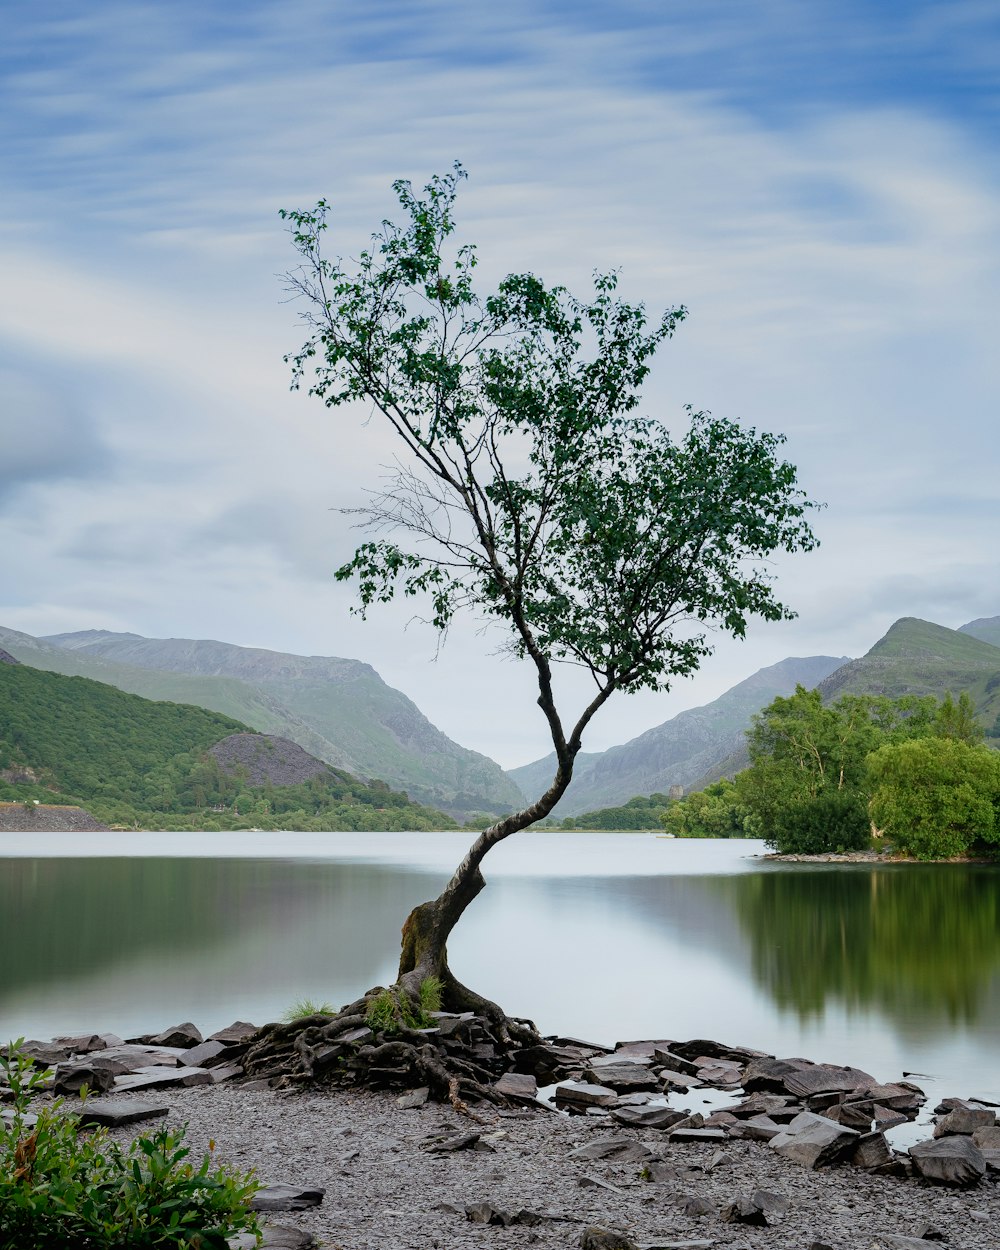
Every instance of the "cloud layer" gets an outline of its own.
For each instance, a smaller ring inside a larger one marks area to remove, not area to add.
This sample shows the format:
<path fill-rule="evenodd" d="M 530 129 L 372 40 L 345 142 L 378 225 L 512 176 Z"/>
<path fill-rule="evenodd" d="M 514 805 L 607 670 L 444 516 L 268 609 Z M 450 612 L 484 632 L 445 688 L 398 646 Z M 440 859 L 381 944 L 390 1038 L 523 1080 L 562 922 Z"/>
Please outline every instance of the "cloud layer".
<path fill-rule="evenodd" d="M 330 577 L 354 539 L 342 514 L 392 452 L 377 426 L 289 392 L 283 357 L 303 336 L 277 276 L 294 261 L 276 212 L 327 196 L 335 204 L 335 246 L 355 251 L 392 206 L 392 178 L 422 180 L 460 158 L 473 174 L 460 203 L 461 226 L 480 246 L 484 281 L 520 268 L 581 288 L 594 268 L 621 267 L 623 292 L 656 308 L 683 301 L 693 312 L 650 379 L 648 409 L 675 425 L 686 401 L 784 433 L 806 490 L 829 505 L 817 521 L 821 551 L 775 568 L 800 620 L 757 630 L 745 646 L 724 645 L 699 678 L 666 697 L 630 699 L 607 711 L 587 746 L 617 743 L 788 654 L 864 652 L 899 615 L 926 616 L 948 625 L 1000 611 L 995 531 L 998 367 L 992 328 L 1000 254 L 995 145 L 997 33 L 991 7 L 973 3 L 680 5 L 513 4 L 502 9 L 443 2 L 377 6 L 293 0 L 240 7 L 176 3 L 15 6 L 0 96 L 3 185 L 0 236 L 5 298 L 0 308 L 0 622 L 33 632 L 102 626 L 359 657 L 372 663 L 454 737 L 513 765 L 547 750 L 527 677 L 496 658 L 473 626 L 454 631 L 444 651 L 400 609 L 360 624 Z"/>

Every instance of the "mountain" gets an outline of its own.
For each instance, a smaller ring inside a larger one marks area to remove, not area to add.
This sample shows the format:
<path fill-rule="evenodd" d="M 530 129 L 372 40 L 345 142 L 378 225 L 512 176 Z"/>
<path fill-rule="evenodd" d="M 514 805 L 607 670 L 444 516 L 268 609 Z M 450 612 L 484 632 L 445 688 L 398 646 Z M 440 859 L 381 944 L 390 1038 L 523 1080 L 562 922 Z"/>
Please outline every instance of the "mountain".
<path fill-rule="evenodd" d="M 149 639 L 138 635 L 94 630 L 37 638 L 0 628 L 0 645 L 24 664 L 61 673 L 85 676 L 152 699 L 187 703 L 222 712 L 259 731 L 290 739 L 325 762 L 356 775 L 379 778 L 393 788 L 404 790 L 415 800 L 461 815 L 476 811 L 499 813 L 511 810 L 524 802 L 519 789 L 491 759 L 457 745 L 435 727 L 404 694 L 388 686 L 371 666 L 355 660 L 332 657 L 305 657 L 219 642 L 182 639 Z"/>
<path fill-rule="evenodd" d="M 81 804 L 100 819 L 120 826 L 168 829 L 253 827 L 337 830 L 441 828 L 447 817 L 418 805 L 379 782 L 367 784 L 311 756 L 289 740 L 249 732 L 241 723 L 203 708 L 148 700 L 87 678 L 66 676 L 18 663 L 0 665 L 0 801 L 18 805 Z"/>
<path fill-rule="evenodd" d="M 845 658 L 820 656 L 787 659 L 759 671 L 706 706 L 683 712 L 625 744 L 600 753 L 582 757 L 568 791 L 555 813 L 564 816 L 624 803 L 634 796 L 668 792 L 672 785 L 690 786 L 741 747 L 752 716 L 779 695 L 790 695 L 798 682 L 811 688 L 845 663 Z M 510 774 L 532 798 L 542 791 L 554 772 L 554 755 L 514 770 Z"/>
<path fill-rule="evenodd" d="M 959 627 L 958 632 L 964 633 L 1000 648 L 1000 615 L 990 618 L 980 618 Z"/>
<path fill-rule="evenodd" d="M 950 691 L 955 696 L 967 691 L 974 700 L 982 724 L 992 724 L 1000 710 L 1000 648 L 974 635 L 969 626 L 956 630 L 907 616 L 895 622 L 883 637 L 863 657 L 851 661 L 821 682 L 818 687 L 826 701 L 844 694 L 876 694 L 894 697 L 909 694 L 942 696 Z M 972 622 L 973 626 L 988 625 L 992 622 Z"/>

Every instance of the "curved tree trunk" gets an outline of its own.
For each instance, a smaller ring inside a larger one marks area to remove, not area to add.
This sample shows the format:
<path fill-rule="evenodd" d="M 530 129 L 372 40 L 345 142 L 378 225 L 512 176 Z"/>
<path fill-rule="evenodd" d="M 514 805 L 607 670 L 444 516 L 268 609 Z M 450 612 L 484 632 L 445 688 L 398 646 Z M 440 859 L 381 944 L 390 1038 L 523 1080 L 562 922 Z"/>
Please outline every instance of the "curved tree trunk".
<path fill-rule="evenodd" d="M 442 989 L 442 1005 L 451 1010 L 472 1010 L 489 1018 L 505 1033 L 513 1024 L 500 1007 L 466 987 L 453 976 L 447 962 L 447 941 L 455 925 L 486 884 L 479 866 L 487 853 L 495 845 L 546 816 L 564 794 L 572 776 L 574 751 L 559 766 L 552 786 L 536 803 L 503 819 L 480 834 L 437 899 L 422 904 L 413 909 L 403 925 L 398 984 L 414 1001 L 419 1001 L 420 984 L 428 978 L 439 979 Z"/>

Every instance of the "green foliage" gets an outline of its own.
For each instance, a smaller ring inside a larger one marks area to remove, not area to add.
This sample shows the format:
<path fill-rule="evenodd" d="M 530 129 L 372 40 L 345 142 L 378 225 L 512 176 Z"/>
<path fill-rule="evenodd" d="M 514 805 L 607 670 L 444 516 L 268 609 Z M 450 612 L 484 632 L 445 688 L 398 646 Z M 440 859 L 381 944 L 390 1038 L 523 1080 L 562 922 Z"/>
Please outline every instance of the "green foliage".
<path fill-rule="evenodd" d="M 818 853 L 860 849 L 869 845 L 870 827 L 866 811 L 870 792 L 865 761 L 870 752 L 885 744 L 935 733 L 936 703 L 933 697 L 905 696 L 896 700 L 873 695 L 847 695 L 825 706 L 818 691 L 797 687 L 793 696 L 777 698 L 756 717 L 747 737 L 751 766 L 737 777 L 738 796 L 746 811 L 746 830 L 764 838 L 781 853 Z"/>
<path fill-rule="evenodd" d="M 307 997 L 296 1001 L 282 1014 L 281 1019 L 289 1023 L 309 1016 L 321 1014 L 331 1016 L 336 1014 L 336 1008 L 328 1002 L 317 1002 Z"/>
<path fill-rule="evenodd" d="M 804 517 L 813 506 L 796 486 L 795 469 L 777 455 L 784 439 L 689 410 L 687 431 L 676 443 L 662 424 L 635 414 L 653 354 L 687 315 L 678 307 L 649 324 L 645 308 L 618 299 L 616 274 L 596 275 L 592 298 L 583 300 L 530 274 L 510 274 L 486 296 L 475 289 L 476 249 L 453 245 L 453 205 L 464 170 L 454 172 L 431 180 L 421 197 L 404 180 L 395 184 L 404 224 L 387 223 L 353 262 L 326 259 L 322 251 L 329 205 L 283 213 L 303 265 L 289 280 L 304 302 L 310 338 L 290 360 L 296 387 L 310 374 L 310 391 L 330 407 L 361 400 L 381 412 L 403 444 L 405 461 L 363 514 L 374 530 L 408 536 L 410 549 L 384 538 L 364 543 L 337 573 L 338 579 L 357 579 L 361 612 L 400 593 L 429 598 L 431 622 L 443 630 L 459 608 L 473 607 L 507 631 L 510 649 L 536 664 L 542 705 L 561 761 L 574 756 L 587 721 L 614 690 L 666 689 L 673 677 L 691 673 L 711 650 L 706 624 L 741 637 L 751 616 L 775 621 L 791 614 L 774 596 L 765 558 L 775 550 L 810 550 L 816 541 Z M 580 665 L 596 679 L 596 694 L 572 733 L 565 734 L 552 699 L 551 662 Z"/>
<path fill-rule="evenodd" d="M 872 792 L 871 817 L 890 839 L 897 849 L 920 859 L 946 858 L 965 854 L 978 843 L 992 844 L 1000 841 L 1000 752 L 951 737 L 936 737 L 885 746 L 872 754 L 867 763 Z"/>
<path fill-rule="evenodd" d="M 366 1013 L 366 1023 L 373 1033 L 393 1034 L 403 1027 L 414 1029 L 428 1028 L 432 1023 L 429 1013 L 441 1010 L 443 983 L 436 977 L 423 978 L 419 987 L 419 1001 L 415 1004 L 406 993 L 397 987 L 383 989 L 370 1000 Z"/>
<path fill-rule="evenodd" d="M 565 818 L 561 822 L 561 829 L 578 829 L 633 831 L 658 829 L 671 801 L 667 795 L 656 793 L 649 796 L 638 796 L 631 799 L 624 805 L 606 808 Z"/>
<path fill-rule="evenodd" d="M 229 1237 L 244 1230 L 259 1235 L 258 1223 L 248 1204 L 258 1186 L 251 1173 L 240 1177 L 224 1167 L 214 1167 L 210 1152 L 197 1169 L 189 1161 L 183 1131 L 161 1129 L 150 1137 L 141 1136 L 124 1147 L 109 1138 L 106 1131 L 81 1132 L 78 1118 L 58 1101 L 36 1107 L 37 1123 L 29 1125 L 27 1118 L 32 1101 L 51 1072 L 40 1072 L 20 1049 L 22 1038 L 0 1055 L 0 1066 L 11 1088 L 14 1115 L 9 1123 L 0 1120 L 0 1245 L 45 1250 L 226 1250 Z"/>
<path fill-rule="evenodd" d="M 985 734 L 976 717 L 976 709 L 969 692 L 961 692 L 957 704 L 949 690 L 944 697 L 935 715 L 935 731 L 939 736 L 951 738 L 969 745 L 981 743 Z"/>
<path fill-rule="evenodd" d="M 419 987 L 420 1007 L 423 1014 L 440 1011 L 442 1006 L 443 984 L 439 978 L 431 976 L 422 980 Z"/>
<path fill-rule="evenodd" d="M 723 779 L 670 804 L 661 817 L 663 828 L 678 838 L 725 838 L 746 836 L 745 820 L 747 812 L 740 798 L 740 793 L 735 783 L 727 779 Z"/>
<path fill-rule="evenodd" d="M 452 818 L 414 802 L 379 781 L 366 782 L 335 769 L 306 782 L 287 786 L 249 786 L 243 777 L 227 775 L 206 748 L 246 727 L 202 708 L 150 701 L 83 677 L 68 677 L 20 665 L 0 665 L 0 746 L 13 765 L 34 769 L 37 781 L 0 782 L 0 802 L 82 804 L 99 819 L 111 825 L 153 829 L 216 829 L 379 830 L 436 830 L 456 827 Z"/>

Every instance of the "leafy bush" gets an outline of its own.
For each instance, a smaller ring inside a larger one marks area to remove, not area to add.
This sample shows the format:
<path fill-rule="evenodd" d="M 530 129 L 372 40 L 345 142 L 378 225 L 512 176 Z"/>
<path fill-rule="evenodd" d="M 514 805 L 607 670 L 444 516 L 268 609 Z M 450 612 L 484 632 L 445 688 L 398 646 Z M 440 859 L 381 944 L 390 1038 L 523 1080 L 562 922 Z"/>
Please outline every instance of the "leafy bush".
<path fill-rule="evenodd" d="M 809 854 L 840 853 L 867 848 L 870 844 L 871 826 L 864 800 L 856 792 L 830 789 L 811 797 L 798 798 L 789 802 L 776 813 L 775 822 L 765 836 L 766 841 L 780 854 Z"/>
<path fill-rule="evenodd" d="M 947 858 L 966 854 L 977 843 L 996 843 L 1000 838 L 1000 822 L 996 816 L 1000 800 L 1000 754 L 991 748 L 970 745 L 954 738 L 943 737 L 918 740 L 881 748 L 868 758 L 868 771 L 874 791 L 871 804 L 872 818 L 898 849 L 921 859 Z"/>
<path fill-rule="evenodd" d="M 79 1116 L 65 1110 L 61 1098 L 39 1109 L 34 1124 L 28 1106 L 51 1072 L 37 1070 L 20 1048 L 22 1039 L 8 1047 L 0 1062 L 13 1095 L 14 1114 L 10 1122 L 0 1122 L 0 1247 L 37 1250 L 226 1250 L 228 1237 L 243 1230 L 260 1235 L 256 1217 L 248 1207 L 257 1185 L 251 1174 L 240 1177 L 219 1166 L 213 1169 L 210 1152 L 197 1169 L 187 1159 L 183 1130 L 161 1129 L 150 1137 L 139 1137 L 124 1147 L 109 1138 L 105 1130 L 80 1133 Z"/>

